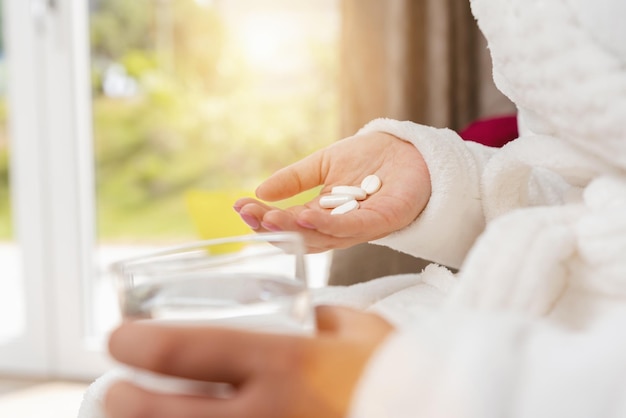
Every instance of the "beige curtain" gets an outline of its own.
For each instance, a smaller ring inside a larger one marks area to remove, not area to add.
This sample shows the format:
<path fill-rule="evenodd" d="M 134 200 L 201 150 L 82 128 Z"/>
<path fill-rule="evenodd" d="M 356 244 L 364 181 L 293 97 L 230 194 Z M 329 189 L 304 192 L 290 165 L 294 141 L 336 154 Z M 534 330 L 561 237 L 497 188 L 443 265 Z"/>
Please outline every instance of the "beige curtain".
<path fill-rule="evenodd" d="M 459 129 L 478 117 L 490 114 L 513 111 L 513 107 L 495 88 L 491 80 L 491 65 L 486 45 L 471 13 L 468 0 L 342 0 L 342 126 L 343 134 L 349 135 L 373 118 L 384 116 L 437 126 Z"/>
<path fill-rule="evenodd" d="M 350 136 L 367 122 L 378 117 L 386 117 L 459 130 L 471 121 L 484 116 L 511 112 L 515 110 L 508 100 L 497 91 L 491 80 L 491 64 L 485 42 L 471 14 L 468 0 L 342 0 L 342 27 L 341 126 L 342 136 Z M 420 271 L 429 261 L 417 259 L 379 246 L 364 244 L 345 250 L 338 250 L 333 253 L 330 278 L 330 284 L 348 284 L 384 275 Z"/>

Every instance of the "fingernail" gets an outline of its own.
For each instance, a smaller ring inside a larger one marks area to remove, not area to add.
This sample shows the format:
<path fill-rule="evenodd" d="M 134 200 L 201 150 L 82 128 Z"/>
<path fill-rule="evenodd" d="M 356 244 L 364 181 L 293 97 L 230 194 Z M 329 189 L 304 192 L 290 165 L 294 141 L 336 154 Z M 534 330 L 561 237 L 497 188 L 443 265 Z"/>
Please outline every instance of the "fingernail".
<path fill-rule="evenodd" d="M 240 215 L 243 221 L 254 230 L 258 229 L 260 226 L 260 224 L 257 219 L 250 215 L 246 214 L 242 214 Z"/>
<path fill-rule="evenodd" d="M 241 211 L 242 207 L 243 206 L 235 205 L 234 204 L 233 208 L 238 214 Z"/>
<path fill-rule="evenodd" d="M 268 230 L 274 232 L 282 231 L 282 229 L 272 223 L 262 222 L 261 225 L 263 228 Z"/>
<path fill-rule="evenodd" d="M 298 225 L 304 228 L 309 229 L 315 230 L 316 228 L 315 226 L 308 222 L 300 220 L 298 220 L 296 221 Z"/>

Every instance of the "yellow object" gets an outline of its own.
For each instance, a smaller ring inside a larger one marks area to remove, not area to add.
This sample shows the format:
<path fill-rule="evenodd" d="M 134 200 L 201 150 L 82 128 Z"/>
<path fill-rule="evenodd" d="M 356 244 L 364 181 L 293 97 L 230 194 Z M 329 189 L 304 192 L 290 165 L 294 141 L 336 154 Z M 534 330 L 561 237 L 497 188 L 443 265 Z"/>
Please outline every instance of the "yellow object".
<path fill-rule="evenodd" d="M 239 198 L 247 196 L 253 196 L 250 191 L 234 190 L 208 191 L 198 190 L 191 190 L 185 193 L 185 198 L 187 209 L 201 239 L 205 240 L 233 236 L 242 235 L 252 233 L 250 227 L 246 225 L 237 213 L 233 208 L 233 203 Z M 219 248 L 221 253 L 225 253 L 234 252 L 241 249 L 242 245 L 238 244 L 226 244 Z"/>
<path fill-rule="evenodd" d="M 234 202 L 239 198 L 248 196 L 253 197 L 255 192 L 247 190 L 190 190 L 185 193 L 185 198 L 187 209 L 201 239 L 205 240 L 217 238 L 249 234 L 253 232 L 249 226 L 245 224 L 233 207 Z M 314 189 L 280 202 L 270 204 L 283 209 L 291 206 L 303 204 L 315 198 L 319 193 L 319 189 Z M 238 244 L 225 244 L 222 253 L 234 252 L 242 247 Z"/>

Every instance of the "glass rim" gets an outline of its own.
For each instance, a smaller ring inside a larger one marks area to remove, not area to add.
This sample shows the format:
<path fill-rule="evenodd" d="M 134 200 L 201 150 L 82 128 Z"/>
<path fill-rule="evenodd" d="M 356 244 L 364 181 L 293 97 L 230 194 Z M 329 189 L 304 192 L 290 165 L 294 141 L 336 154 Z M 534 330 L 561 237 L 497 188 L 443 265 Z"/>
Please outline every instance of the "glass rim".
<path fill-rule="evenodd" d="M 115 261 L 110 264 L 109 269 L 116 274 L 123 274 L 124 270 L 124 266 L 129 266 L 140 261 L 181 253 L 186 251 L 209 246 L 250 242 L 268 243 L 274 241 L 289 242 L 296 245 L 302 255 L 305 255 L 303 238 L 300 234 L 294 231 L 282 231 L 280 232 L 264 232 L 251 234 L 227 236 L 203 240 L 198 240 L 179 245 L 171 246 L 158 250 Z"/>

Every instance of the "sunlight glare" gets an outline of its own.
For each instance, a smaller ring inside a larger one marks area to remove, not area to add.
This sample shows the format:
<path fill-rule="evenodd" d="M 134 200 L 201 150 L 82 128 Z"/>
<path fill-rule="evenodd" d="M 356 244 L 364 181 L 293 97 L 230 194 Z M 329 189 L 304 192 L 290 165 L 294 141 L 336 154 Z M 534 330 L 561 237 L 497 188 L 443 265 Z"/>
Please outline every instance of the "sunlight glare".
<path fill-rule="evenodd" d="M 209 7 L 213 5 L 213 0 L 195 0 L 196 4 L 197 4 L 202 7 Z"/>
<path fill-rule="evenodd" d="M 303 49 L 303 44 L 307 38 L 295 15 L 288 13 L 268 13 L 262 15 L 256 14 L 245 19 L 241 28 L 236 29 L 246 58 L 257 69 L 272 72 L 283 72 L 298 66 L 306 59 Z"/>

